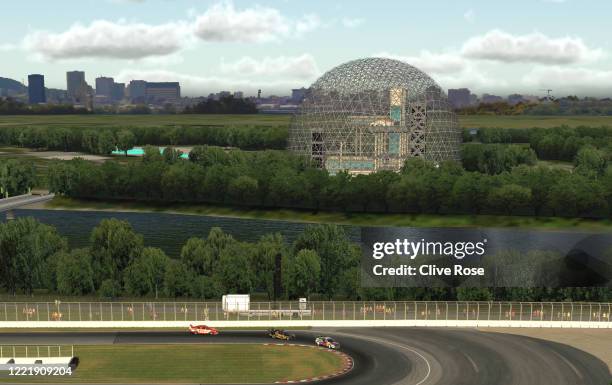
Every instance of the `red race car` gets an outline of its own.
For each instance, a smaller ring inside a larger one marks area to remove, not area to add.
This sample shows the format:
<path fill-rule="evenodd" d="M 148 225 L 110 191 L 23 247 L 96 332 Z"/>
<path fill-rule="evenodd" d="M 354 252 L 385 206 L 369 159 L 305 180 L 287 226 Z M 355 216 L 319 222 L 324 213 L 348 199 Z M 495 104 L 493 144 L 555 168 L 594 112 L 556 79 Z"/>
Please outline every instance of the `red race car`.
<path fill-rule="evenodd" d="M 189 331 L 191 334 L 198 335 L 215 335 L 219 334 L 219 331 L 215 328 L 204 325 L 190 325 L 189 327 Z"/>

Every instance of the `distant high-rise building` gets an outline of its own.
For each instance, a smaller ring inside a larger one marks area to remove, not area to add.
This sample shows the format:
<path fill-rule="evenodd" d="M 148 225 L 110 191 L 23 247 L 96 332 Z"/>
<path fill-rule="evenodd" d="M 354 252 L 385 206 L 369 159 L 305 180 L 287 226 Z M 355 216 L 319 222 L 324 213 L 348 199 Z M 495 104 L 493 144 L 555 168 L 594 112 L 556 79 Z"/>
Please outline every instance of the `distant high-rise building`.
<path fill-rule="evenodd" d="M 46 103 L 46 97 L 44 81 L 44 76 L 39 74 L 32 74 L 28 76 L 28 89 L 29 103 L 31 104 Z"/>
<path fill-rule="evenodd" d="M 132 103 L 144 103 L 145 101 L 147 85 L 147 82 L 143 80 L 131 80 L 127 88 L 127 92 L 128 96 Z"/>
<path fill-rule="evenodd" d="M 96 89 L 96 96 L 102 96 L 106 97 L 110 99 L 112 94 L 114 83 L 114 79 L 110 77 L 99 77 L 95 79 Z"/>
<path fill-rule="evenodd" d="M 234 98 L 238 99 L 242 99 L 244 97 L 244 93 L 241 91 L 236 91 L 236 93 L 235 91 L 233 95 L 234 97 Z"/>
<path fill-rule="evenodd" d="M 469 89 L 465 88 L 458 89 L 448 89 L 448 100 L 451 107 L 456 108 L 461 108 L 469 106 L 471 101 L 471 93 Z"/>
<path fill-rule="evenodd" d="M 512 94 L 508 96 L 507 100 L 510 105 L 515 105 L 526 101 L 523 96 L 524 95 L 518 94 Z"/>
<path fill-rule="evenodd" d="M 87 95 L 88 89 L 87 84 L 85 80 L 85 73 L 82 71 L 68 71 L 67 74 L 67 88 L 68 96 L 73 102 L 80 103 L 84 103 Z"/>
<path fill-rule="evenodd" d="M 257 95 L 257 99 L 261 99 L 261 89 L 258 89 Z"/>
<path fill-rule="evenodd" d="M 125 83 L 114 83 L 111 95 L 111 99 L 114 101 L 120 101 L 124 99 L 125 95 Z"/>
<path fill-rule="evenodd" d="M 501 102 L 503 101 L 503 98 L 500 96 L 490 94 L 484 93 L 486 94 L 483 94 L 481 99 L 481 103 L 489 104 Z"/>
<path fill-rule="evenodd" d="M 304 99 L 306 95 L 307 89 L 303 87 L 302 88 L 296 89 L 292 89 L 292 92 L 291 101 L 297 104 L 302 102 Z"/>
<path fill-rule="evenodd" d="M 146 82 L 146 91 L 145 95 L 147 102 L 155 104 L 163 104 L 170 103 L 174 104 L 179 102 L 180 96 L 180 84 L 177 82 Z"/>

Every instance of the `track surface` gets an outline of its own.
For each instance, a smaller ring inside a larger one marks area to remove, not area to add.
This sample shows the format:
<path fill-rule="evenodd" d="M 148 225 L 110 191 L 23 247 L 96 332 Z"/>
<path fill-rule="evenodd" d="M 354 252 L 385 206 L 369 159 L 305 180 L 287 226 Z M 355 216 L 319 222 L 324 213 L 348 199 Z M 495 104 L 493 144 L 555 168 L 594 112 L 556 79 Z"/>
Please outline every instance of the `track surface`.
<path fill-rule="evenodd" d="M 354 359 L 354 369 L 342 377 L 317 382 L 319 384 L 364 385 L 410 384 L 417 385 L 550 385 L 608 385 L 612 377 L 607 366 L 599 359 L 585 352 L 566 345 L 515 335 L 481 332 L 469 329 L 372 328 L 349 329 L 344 328 L 307 331 L 297 331 L 294 343 L 312 344 L 315 335 L 329 335 L 337 339 L 342 345 L 342 350 Z M 65 332 L 0 334 L 0 344 L 104 344 L 185 343 L 274 343 L 263 331 L 226 331 L 217 336 L 193 336 L 186 333 L 161 331 L 149 332 Z"/>

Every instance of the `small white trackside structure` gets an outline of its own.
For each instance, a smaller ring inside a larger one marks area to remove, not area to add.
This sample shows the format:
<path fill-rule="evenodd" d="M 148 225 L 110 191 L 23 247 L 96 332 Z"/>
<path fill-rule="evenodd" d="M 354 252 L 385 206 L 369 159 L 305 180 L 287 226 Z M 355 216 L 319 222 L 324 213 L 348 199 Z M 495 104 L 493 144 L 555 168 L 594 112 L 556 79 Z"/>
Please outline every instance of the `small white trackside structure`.
<path fill-rule="evenodd" d="M 222 300 L 222 307 L 224 312 L 229 313 L 244 312 L 248 312 L 250 308 L 250 295 L 246 294 L 229 294 L 227 295 L 223 295 Z"/>

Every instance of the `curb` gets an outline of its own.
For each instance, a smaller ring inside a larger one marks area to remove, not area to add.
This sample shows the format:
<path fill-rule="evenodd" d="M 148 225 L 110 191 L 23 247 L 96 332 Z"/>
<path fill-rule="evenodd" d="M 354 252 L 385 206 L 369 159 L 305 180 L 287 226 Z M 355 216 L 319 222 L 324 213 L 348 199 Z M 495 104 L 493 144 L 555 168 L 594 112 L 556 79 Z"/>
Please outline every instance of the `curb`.
<path fill-rule="evenodd" d="M 274 343 L 267 343 L 263 345 L 288 346 L 292 346 L 305 347 L 322 350 L 330 353 L 331 354 L 336 354 L 342 356 L 343 360 L 343 366 L 341 370 L 334 373 L 328 375 L 294 380 L 277 381 L 274 383 L 281 384 L 306 383 L 328 379 L 340 376 L 345 374 L 353 369 L 354 364 L 353 360 L 350 356 L 345 353 L 338 351 L 316 346 L 300 344 Z"/>

